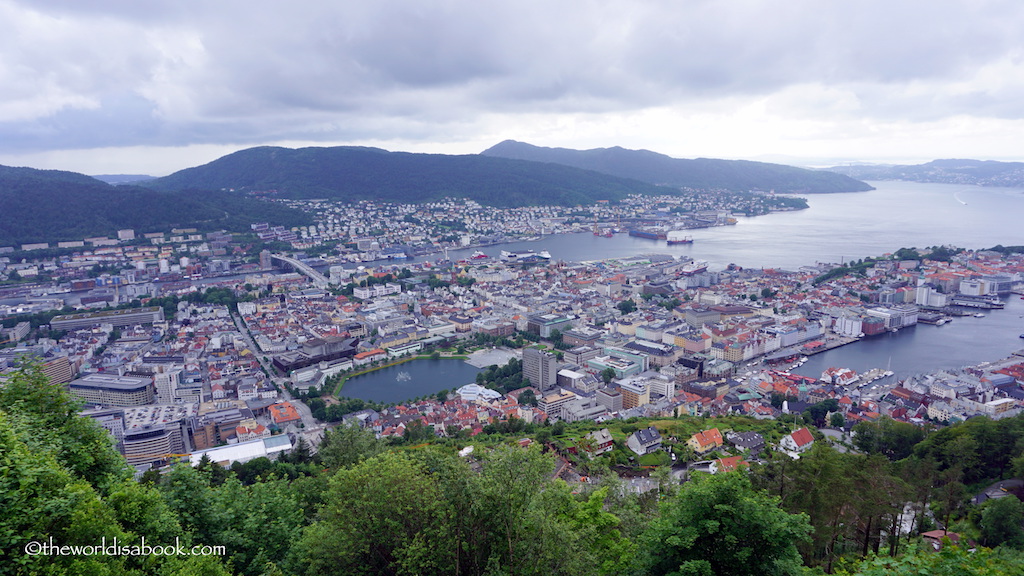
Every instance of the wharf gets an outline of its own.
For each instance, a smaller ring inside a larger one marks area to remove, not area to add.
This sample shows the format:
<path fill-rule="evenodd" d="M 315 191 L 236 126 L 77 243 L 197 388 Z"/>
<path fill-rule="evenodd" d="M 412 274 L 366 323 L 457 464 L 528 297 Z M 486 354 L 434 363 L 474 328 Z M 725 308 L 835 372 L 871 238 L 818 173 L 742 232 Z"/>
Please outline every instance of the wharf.
<path fill-rule="evenodd" d="M 806 356 L 810 356 L 831 350 L 859 341 L 861 338 L 849 337 L 839 337 L 832 340 L 827 340 L 823 346 L 815 349 L 802 352 Z"/>

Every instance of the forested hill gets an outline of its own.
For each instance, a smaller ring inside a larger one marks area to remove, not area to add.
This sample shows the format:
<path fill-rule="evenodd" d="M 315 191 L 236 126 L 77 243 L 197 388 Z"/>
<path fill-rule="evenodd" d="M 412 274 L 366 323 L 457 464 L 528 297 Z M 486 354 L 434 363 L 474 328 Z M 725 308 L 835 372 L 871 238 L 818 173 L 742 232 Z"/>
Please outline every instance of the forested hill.
<path fill-rule="evenodd" d="M 829 171 L 857 178 L 872 180 L 899 180 L 929 183 L 945 183 L 987 186 L 1017 187 L 1024 186 L 1024 163 L 957 159 L 944 159 L 917 165 L 856 165 L 832 167 Z"/>
<path fill-rule="evenodd" d="M 552 204 L 568 206 L 621 199 L 630 194 L 673 194 L 673 190 L 638 181 L 565 166 L 475 155 L 416 154 L 361 147 L 314 147 L 298 149 L 259 147 L 239 151 L 202 166 L 186 169 L 143 185 L 160 190 L 202 189 L 207 190 L 276 191 L 280 196 L 294 198 L 328 198 L 351 201 L 378 200 L 401 202 L 423 202 L 449 197 L 469 198 L 486 205 L 503 207 Z"/>
<path fill-rule="evenodd" d="M 173 227 L 194 227 L 205 229 L 247 230 L 250 222 L 258 220 L 272 220 L 281 224 L 296 225 L 307 223 L 308 217 L 303 213 L 277 205 L 228 193 L 163 192 L 132 186 L 112 186 L 86 175 L 70 172 L 0 166 L 0 247 L 32 242 L 53 242 L 116 234 L 117 230 L 129 228 L 139 232 L 166 231 Z"/>
<path fill-rule="evenodd" d="M 565 165 L 666 186 L 700 189 L 723 189 L 742 191 L 757 189 L 788 193 L 828 193 L 865 191 L 873 189 L 870 185 L 847 176 L 823 171 L 815 171 L 783 165 L 748 161 L 709 159 L 678 159 L 647 150 L 630 150 L 618 147 L 583 150 L 540 147 L 516 141 L 506 140 L 484 151 L 482 155 Z"/>

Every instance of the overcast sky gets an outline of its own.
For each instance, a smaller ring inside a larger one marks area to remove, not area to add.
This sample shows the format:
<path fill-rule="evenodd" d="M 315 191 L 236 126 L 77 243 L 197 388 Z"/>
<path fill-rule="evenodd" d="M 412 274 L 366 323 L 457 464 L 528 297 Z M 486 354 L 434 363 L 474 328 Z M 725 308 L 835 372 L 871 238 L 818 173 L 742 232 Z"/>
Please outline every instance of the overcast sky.
<path fill-rule="evenodd" d="M 507 138 L 544 146 L 645 148 L 677 157 L 750 158 L 813 165 L 859 161 L 919 162 L 937 158 L 1024 159 L 1024 1 L 633 0 L 536 0 L 273 1 L 255 0 L 0 0 L 0 164 L 65 169 L 88 173 L 139 173 L 162 175 L 256 145 L 370 145 L 413 152 L 477 153 Z"/>

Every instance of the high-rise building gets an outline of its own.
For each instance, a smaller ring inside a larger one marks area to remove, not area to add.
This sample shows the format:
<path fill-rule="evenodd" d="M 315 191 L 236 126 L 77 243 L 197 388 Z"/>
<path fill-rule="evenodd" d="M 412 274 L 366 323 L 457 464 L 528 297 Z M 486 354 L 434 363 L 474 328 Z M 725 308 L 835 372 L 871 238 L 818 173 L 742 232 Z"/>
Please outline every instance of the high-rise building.
<path fill-rule="evenodd" d="M 650 403 L 650 393 L 647 381 L 635 380 L 630 381 L 624 381 L 620 382 L 619 387 L 622 397 L 622 407 L 624 410 L 641 406 Z"/>
<path fill-rule="evenodd" d="M 524 349 L 523 358 L 523 376 L 533 385 L 540 389 L 542 394 L 546 394 L 557 386 L 558 360 L 552 352 L 531 347 Z"/>

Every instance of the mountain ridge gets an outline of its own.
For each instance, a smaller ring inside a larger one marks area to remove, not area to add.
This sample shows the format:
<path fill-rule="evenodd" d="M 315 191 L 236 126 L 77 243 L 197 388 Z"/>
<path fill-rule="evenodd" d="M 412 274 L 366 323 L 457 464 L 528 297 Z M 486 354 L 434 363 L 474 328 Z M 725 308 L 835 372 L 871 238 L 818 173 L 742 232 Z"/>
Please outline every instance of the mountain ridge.
<path fill-rule="evenodd" d="M 914 165 L 856 165 L 831 167 L 826 170 L 856 178 L 874 180 L 900 180 L 927 183 L 946 183 L 1001 187 L 1024 187 L 1024 162 L 1007 162 L 991 160 L 957 159 L 937 159 L 926 163 Z"/>
<path fill-rule="evenodd" d="M 114 186 L 89 176 L 72 172 L 16 167 L 0 166 L 0 246 L 39 242 L 52 242 L 81 239 L 94 236 L 111 236 L 121 229 L 131 228 L 140 231 L 166 231 L 175 226 L 246 231 L 251 220 L 277 218 L 290 225 L 307 224 L 309 217 L 294 210 L 266 202 L 227 193 L 165 192 L 129 185 Z"/>
<path fill-rule="evenodd" d="M 475 155 L 451 155 L 392 152 L 380 149 L 350 146 L 290 148 L 264 146 L 238 151 L 201 166 L 186 169 L 143 184 L 158 190 L 189 189 L 229 189 L 260 192 L 275 191 L 281 196 L 295 198 L 329 198 L 346 201 L 379 200 L 416 203 L 450 197 L 461 197 L 500 207 L 549 204 L 568 205 L 589 204 L 599 200 L 619 200 L 631 194 L 674 194 L 673 190 L 638 181 L 565 166 Z"/>
<path fill-rule="evenodd" d="M 480 153 L 484 155 L 561 164 L 666 186 L 705 189 L 723 188 L 736 191 L 756 189 L 790 193 L 827 193 L 865 191 L 873 189 L 870 185 L 847 176 L 836 178 L 827 172 L 810 170 L 779 164 L 741 160 L 725 160 L 704 158 L 690 159 L 679 159 L 648 150 L 630 150 L 618 146 L 585 150 L 541 147 L 513 140 L 506 140 Z"/>

